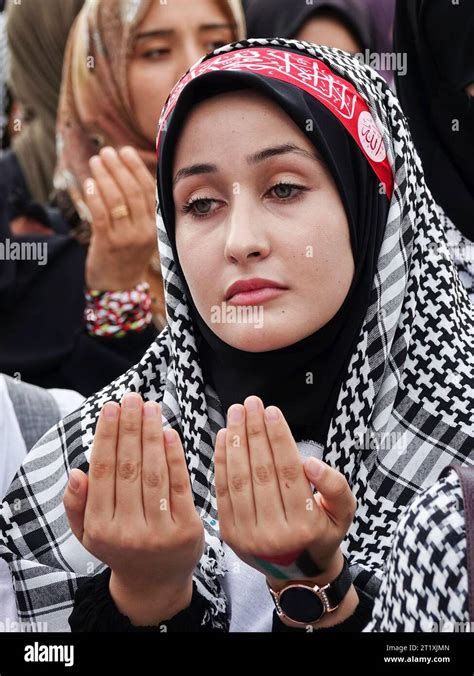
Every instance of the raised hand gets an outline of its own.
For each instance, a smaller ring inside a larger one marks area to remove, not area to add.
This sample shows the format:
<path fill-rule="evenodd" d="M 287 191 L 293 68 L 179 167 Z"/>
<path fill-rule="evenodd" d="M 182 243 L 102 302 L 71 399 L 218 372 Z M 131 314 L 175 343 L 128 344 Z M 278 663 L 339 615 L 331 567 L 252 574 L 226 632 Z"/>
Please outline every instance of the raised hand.
<path fill-rule="evenodd" d="M 88 475 L 77 469 L 72 470 L 64 498 L 65 507 L 72 531 L 89 552 L 112 568 L 110 591 L 119 609 L 136 624 L 156 624 L 171 617 L 190 604 L 192 593 L 192 573 L 203 552 L 204 532 L 202 523 L 195 509 L 184 453 L 178 433 L 172 429 L 162 430 L 160 406 L 153 402 L 143 403 L 138 393 L 126 394 L 121 404 L 108 402 L 101 411 L 94 438 Z"/>
<path fill-rule="evenodd" d="M 92 235 L 86 262 L 86 282 L 90 288 L 113 291 L 130 289 L 145 280 L 150 259 L 157 247 L 155 204 L 155 184 L 153 178 L 135 149 L 128 147 L 123 148 L 118 152 L 110 147 L 106 147 L 90 160 L 91 177 L 84 182 L 85 199 L 92 216 Z"/>
<path fill-rule="evenodd" d="M 244 406 L 236 404 L 229 409 L 226 429 L 220 430 L 216 438 L 215 459 L 216 491 L 221 535 L 241 560 L 265 574 L 273 589 L 278 590 L 293 580 L 311 580 L 316 584 L 323 585 L 334 580 L 342 569 L 343 560 L 340 545 L 350 526 L 355 512 L 356 502 L 344 476 L 314 457 L 303 463 L 290 429 L 281 411 L 272 405 L 265 410 L 259 397 L 247 397 Z M 319 492 L 313 496 L 312 483 Z"/>

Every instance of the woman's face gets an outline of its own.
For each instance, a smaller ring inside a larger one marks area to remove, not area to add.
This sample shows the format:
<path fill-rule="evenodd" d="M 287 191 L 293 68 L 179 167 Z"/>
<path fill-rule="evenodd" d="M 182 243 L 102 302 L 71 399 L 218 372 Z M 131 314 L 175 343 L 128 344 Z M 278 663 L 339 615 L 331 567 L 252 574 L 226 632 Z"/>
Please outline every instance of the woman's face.
<path fill-rule="evenodd" d="M 339 17 L 334 12 L 328 11 L 322 11 L 317 13 L 308 20 L 299 31 L 295 37 L 296 39 L 313 43 L 335 47 L 354 54 L 362 51 L 362 47 L 358 42 L 351 31 Z"/>
<path fill-rule="evenodd" d="M 162 108 L 171 89 L 178 80 L 201 56 L 219 46 L 232 42 L 235 36 L 235 28 L 217 0 L 200 0 L 194 3 L 187 0 L 169 0 L 165 3 L 154 0 L 148 12 L 136 31 L 129 68 L 129 87 L 132 104 L 138 122 L 146 137 L 152 142 L 156 138 L 157 122 Z"/>
<path fill-rule="evenodd" d="M 248 352 L 262 352 L 277 349 L 298 342 L 323 326 L 338 312 L 349 290 L 355 272 L 346 214 L 333 179 L 311 143 L 287 115 L 270 100 L 255 92 L 240 91 L 220 95 L 202 102 L 191 111 L 177 144 L 173 169 L 177 248 L 183 271 L 199 313 L 214 333 L 231 346 Z M 230 289 L 237 281 L 266 280 L 254 283 L 260 290 Z"/>

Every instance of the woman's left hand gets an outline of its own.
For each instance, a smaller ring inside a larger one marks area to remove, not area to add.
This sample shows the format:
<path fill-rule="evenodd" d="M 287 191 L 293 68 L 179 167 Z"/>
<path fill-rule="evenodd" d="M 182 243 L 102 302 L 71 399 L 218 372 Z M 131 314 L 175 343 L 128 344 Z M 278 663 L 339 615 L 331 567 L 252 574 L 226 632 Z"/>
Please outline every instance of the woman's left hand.
<path fill-rule="evenodd" d="M 274 589 L 282 588 L 291 579 L 310 579 L 321 585 L 333 581 L 342 569 L 342 555 L 339 547 L 349 528 L 355 513 L 356 501 L 344 476 L 321 461 L 311 457 L 303 464 L 298 448 L 282 412 L 273 405 L 264 410 L 262 401 L 257 397 L 247 397 L 244 406 L 235 404 L 229 408 L 227 429 L 220 430 L 216 441 L 215 460 L 216 489 L 221 536 L 241 560 L 264 573 Z M 308 569 L 308 554 L 310 563 L 315 565 L 316 573 L 295 575 L 299 561 L 306 561 L 302 568 Z M 318 491 L 314 496 L 310 481 Z"/>

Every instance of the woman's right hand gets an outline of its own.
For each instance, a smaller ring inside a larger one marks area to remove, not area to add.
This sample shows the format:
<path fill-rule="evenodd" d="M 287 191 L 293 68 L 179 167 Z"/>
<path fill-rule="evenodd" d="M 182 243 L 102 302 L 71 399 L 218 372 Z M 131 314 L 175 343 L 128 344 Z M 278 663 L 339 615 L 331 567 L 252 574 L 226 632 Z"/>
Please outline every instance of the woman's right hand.
<path fill-rule="evenodd" d="M 92 157 L 89 163 L 92 175 L 84 184 L 84 196 L 91 215 L 92 238 L 88 248 L 86 264 L 86 282 L 89 288 L 105 291 L 117 291 L 128 290 L 146 280 L 148 267 L 152 256 L 157 249 L 155 195 L 156 191 L 154 180 L 135 148 L 126 146 L 118 152 L 110 147 L 103 148 L 98 155 Z"/>
<path fill-rule="evenodd" d="M 89 552 L 111 568 L 110 591 L 120 612 L 128 616 L 134 625 L 154 625 L 171 618 L 190 604 L 192 595 L 192 573 L 202 555 L 204 546 L 204 528 L 195 508 L 183 449 L 178 433 L 172 429 L 162 430 L 160 405 L 151 401 L 144 404 L 138 393 L 128 393 L 120 405 L 110 401 L 102 408 L 97 425 L 92 449 L 88 476 L 77 468 L 72 470 L 64 498 L 64 504 L 72 532 Z"/>

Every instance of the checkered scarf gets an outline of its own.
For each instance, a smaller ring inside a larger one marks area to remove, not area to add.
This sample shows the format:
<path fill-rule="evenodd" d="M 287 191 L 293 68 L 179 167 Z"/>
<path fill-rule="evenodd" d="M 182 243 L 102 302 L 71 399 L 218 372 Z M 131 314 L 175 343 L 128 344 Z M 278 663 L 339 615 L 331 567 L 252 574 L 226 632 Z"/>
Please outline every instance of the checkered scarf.
<path fill-rule="evenodd" d="M 359 504 L 354 522 L 343 544 L 357 586 L 373 596 L 380 585 L 395 526 L 403 510 L 419 492 L 434 483 L 443 468 L 450 463 L 472 463 L 474 456 L 473 385 L 473 310 L 447 250 L 445 233 L 439 210 L 425 184 L 421 166 L 396 96 L 378 74 L 343 52 L 296 41 L 257 38 L 222 47 L 200 61 L 244 48 L 291 49 L 324 62 L 335 74 L 352 83 L 365 100 L 384 141 L 395 182 L 369 304 L 329 430 L 323 459 L 345 475 Z M 134 389 L 147 400 L 161 401 L 165 424 L 181 431 L 197 509 L 206 531 L 206 549 L 194 573 L 198 589 L 209 600 L 209 613 L 215 629 L 228 629 L 229 605 L 220 582 L 227 569 L 218 525 L 212 457 L 216 433 L 224 424 L 223 412 L 214 391 L 203 379 L 189 307 L 159 211 L 158 227 L 169 324 L 135 367 L 93 396 L 42 438 L 23 463 L 0 508 L 0 555 L 10 564 L 20 619 L 47 622 L 50 630 L 67 629 L 75 590 L 81 578 L 102 571 L 103 565 L 84 550 L 72 534 L 61 502 L 71 467 L 87 471 L 98 412 L 107 400 L 120 401 L 124 393 Z"/>

